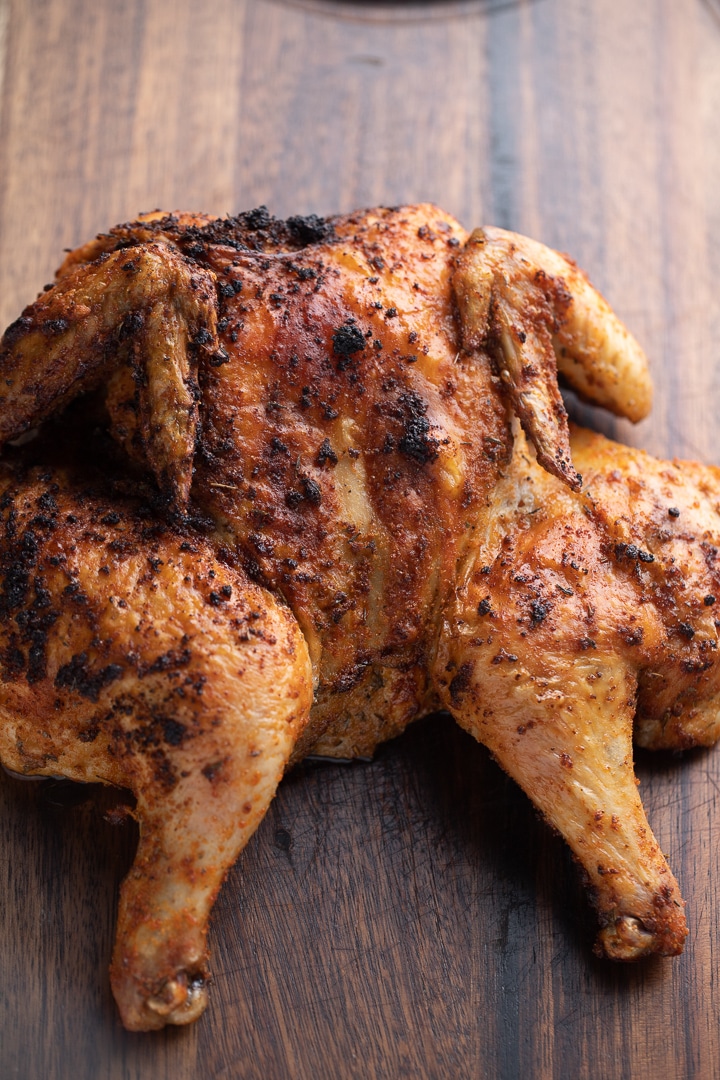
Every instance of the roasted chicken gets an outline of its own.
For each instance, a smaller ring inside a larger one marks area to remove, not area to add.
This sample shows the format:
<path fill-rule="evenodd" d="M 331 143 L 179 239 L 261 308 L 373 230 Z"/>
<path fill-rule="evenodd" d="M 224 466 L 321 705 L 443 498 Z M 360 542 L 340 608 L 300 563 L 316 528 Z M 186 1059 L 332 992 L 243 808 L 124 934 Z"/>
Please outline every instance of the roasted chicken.
<path fill-rule="evenodd" d="M 363 757 L 422 715 L 442 707 L 490 750 L 567 841 L 585 873 L 600 920 L 599 951 L 617 959 L 681 952 L 686 930 L 679 888 L 647 823 L 633 774 L 632 735 L 649 748 L 709 745 L 719 736 L 716 604 L 720 606 L 720 471 L 694 464 L 663 463 L 568 425 L 557 375 L 585 398 L 636 421 L 649 412 L 651 392 L 645 355 L 573 262 L 524 237 L 489 228 L 470 234 L 432 205 L 334 217 L 273 220 L 263 208 L 228 219 L 157 212 L 116 228 L 68 255 L 53 284 L 7 329 L 0 348 L 0 608 L 0 758 L 11 771 L 110 783 L 132 791 L 141 834 L 138 855 L 122 889 L 111 980 L 123 1023 L 140 1030 L 190 1022 L 204 1009 L 208 972 L 205 940 L 210 908 L 224 877 L 264 814 L 285 769 L 306 756 Z"/>

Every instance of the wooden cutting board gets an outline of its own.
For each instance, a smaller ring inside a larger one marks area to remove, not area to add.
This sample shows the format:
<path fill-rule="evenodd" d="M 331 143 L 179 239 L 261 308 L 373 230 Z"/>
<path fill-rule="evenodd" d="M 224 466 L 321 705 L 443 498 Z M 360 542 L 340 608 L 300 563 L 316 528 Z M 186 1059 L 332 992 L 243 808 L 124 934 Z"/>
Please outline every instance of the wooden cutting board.
<path fill-rule="evenodd" d="M 528 233 L 575 256 L 648 349 L 657 387 L 654 416 L 636 429 L 580 408 L 581 420 L 657 453 L 720 461 L 716 422 L 720 402 L 720 10 L 713 0 L 479 0 L 399 4 L 264 0 L 0 0 L 0 323 L 6 325 L 51 277 L 64 249 L 156 205 L 226 213 L 266 203 L 275 215 L 336 212 L 366 205 L 435 200 L 469 226 L 489 222 Z M 483 750 L 441 716 L 420 723 L 370 763 L 302 767 L 287 779 L 261 828 L 227 880 L 212 923 L 212 1005 L 191 1029 L 130 1036 L 119 1025 L 106 981 L 118 885 L 132 858 L 136 834 L 105 819 L 111 796 L 64 784 L 0 779 L 0 1076 L 25 1080 L 152 1078 L 558 1078 L 720 1077 L 720 852 L 720 751 L 639 758 L 638 767 L 647 812 L 687 896 L 690 933 L 683 958 L 622 967 L 592 958 L 594 924 L 568 853 Z"/>

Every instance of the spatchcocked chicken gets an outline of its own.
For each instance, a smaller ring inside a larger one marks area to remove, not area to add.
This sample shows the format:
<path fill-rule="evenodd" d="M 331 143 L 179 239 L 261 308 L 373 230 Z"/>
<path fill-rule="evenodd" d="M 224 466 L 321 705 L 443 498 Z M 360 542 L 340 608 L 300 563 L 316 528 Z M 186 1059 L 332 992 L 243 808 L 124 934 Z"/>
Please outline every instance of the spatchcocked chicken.
<path fill-rule="evenodd" d="M 644 354 L 571 261 L 525 238 L 490 227 L 470 234 L 432 205 L 338 216 L 273 220 L 263 208 L 228 219 L 155 213 L 114 229 L 67 256 L 55 281 L 5 332 L 0 354 L 0 758 L 11 771 L 110 783 L 133 791 L 141 836 L 136 860 L 122 887 L 111 980 L 123 1023 L 140 1030 L 193 1021 L 207 1003 L 207 919 L 223 878 L 266 811 L 284 771 L 304 756 L 364 757 L 421 715 L 442 707 L 488 748 L 568 843 L 584 871 L 600 921 L 597 950 L 617 960 L 680 953 L 687 932 L 679 889 L 646 820 L 633 773 L 632 734 L 646 747 L 709 745 L 720 735 L 717 611 L 720 607 L 720 471 L 695 464 L 664 463 L 568 425 L 557 375 L 585 398 L 636 421 L 650 410 L 650 383 Z"/>

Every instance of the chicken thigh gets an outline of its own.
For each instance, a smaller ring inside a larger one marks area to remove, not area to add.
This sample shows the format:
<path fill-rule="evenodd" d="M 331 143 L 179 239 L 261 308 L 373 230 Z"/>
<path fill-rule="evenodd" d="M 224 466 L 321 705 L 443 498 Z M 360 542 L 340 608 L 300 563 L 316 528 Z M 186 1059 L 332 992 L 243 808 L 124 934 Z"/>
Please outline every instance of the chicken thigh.
<path fill-rule="evenodd" d="M 283 770 L 306 755 L 363 757 L 424 713 L 443 707 L 489 749 L 566 839 L 585 872 L 601 921 L 598 949 L 617 959 L 680 952 L 686 931 L 679 889 L 645 818 L 634 780 L 631 739 L 636 712 L 640 740 L 649 747 L 706 744 L 717 738 L 715 670 L 719 479 L 712 469 L 663 463 L 568 427 L 557 375 L 586 398 L 637 421 L 650 409 L 650 379 L 641 350 L 571 260 L 517 235 L 487 228 L 468 236 L 454 220 L 430 205 L 279 222 L 262 209 L 227 219 L 156 213 L 111 230 L 68 256 L 51 287 L 7 330 L 0 348 L 0 442 L 10 442 L 44 424 L 39 438 L 4 454 L 0 546 L 0 757 L 14 771 L 101 780 L 133 791 L 141 837 L 137 859 L 123 887 L 111 980 L 124 1024 L 136 1030 L 193 1020 L 205 1003 L 207 918 L 219 884 L 268 806 Z M 91 443 L 103 475 L 82 464 Z"/>

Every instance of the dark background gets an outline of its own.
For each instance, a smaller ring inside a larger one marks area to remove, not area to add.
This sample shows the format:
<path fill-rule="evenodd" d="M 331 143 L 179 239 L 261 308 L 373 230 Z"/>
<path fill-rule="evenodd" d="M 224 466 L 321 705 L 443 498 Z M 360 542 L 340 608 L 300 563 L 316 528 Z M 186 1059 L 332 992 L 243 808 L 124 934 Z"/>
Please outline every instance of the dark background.
<path fill-rule="evenodd" d="M 469 226 L 490 222 L 524 232 L 572 254 L 607 296 L 651 355 L 656 388 L 654 416 L 635 429 L 584 408 L 583 420 L 654 452 L 719 461 L 716 416 L 720 407 L 720 250 L 720 10 L 712 0 L 474 0 L 403 4 L 257 0 L 0 0 L 0 323 L 5 326 L 50 278 L 65 248 L 154 206 L 229 213 L 265 202 L 275 215 L 340 212 L 363 206 L 433 199 Z M 684 957 L 621 968 L 592 958 L 593 925 L 570 856 L 483 750 L 441 716 L 421 723 L 366 764 L 303 767 L 290 776 L 223 890 L 213 919 L 211 1005 L 191 1029 L 130 1036 L 119 1026 L 107 980 L 118 883 L 133 859 L 134 827 L 110 825 L 102 815 L 113 799 L 49 781 L 23 783 L 0 776 L 0 1076 L 72 1080 L 224 1078 L 571 1078 L 595 1080 L 720 1076 L 718 852 L 720 753 L 640 758 L 638 766 L 647 813 L 687 896 L 690 932 Z"/>

